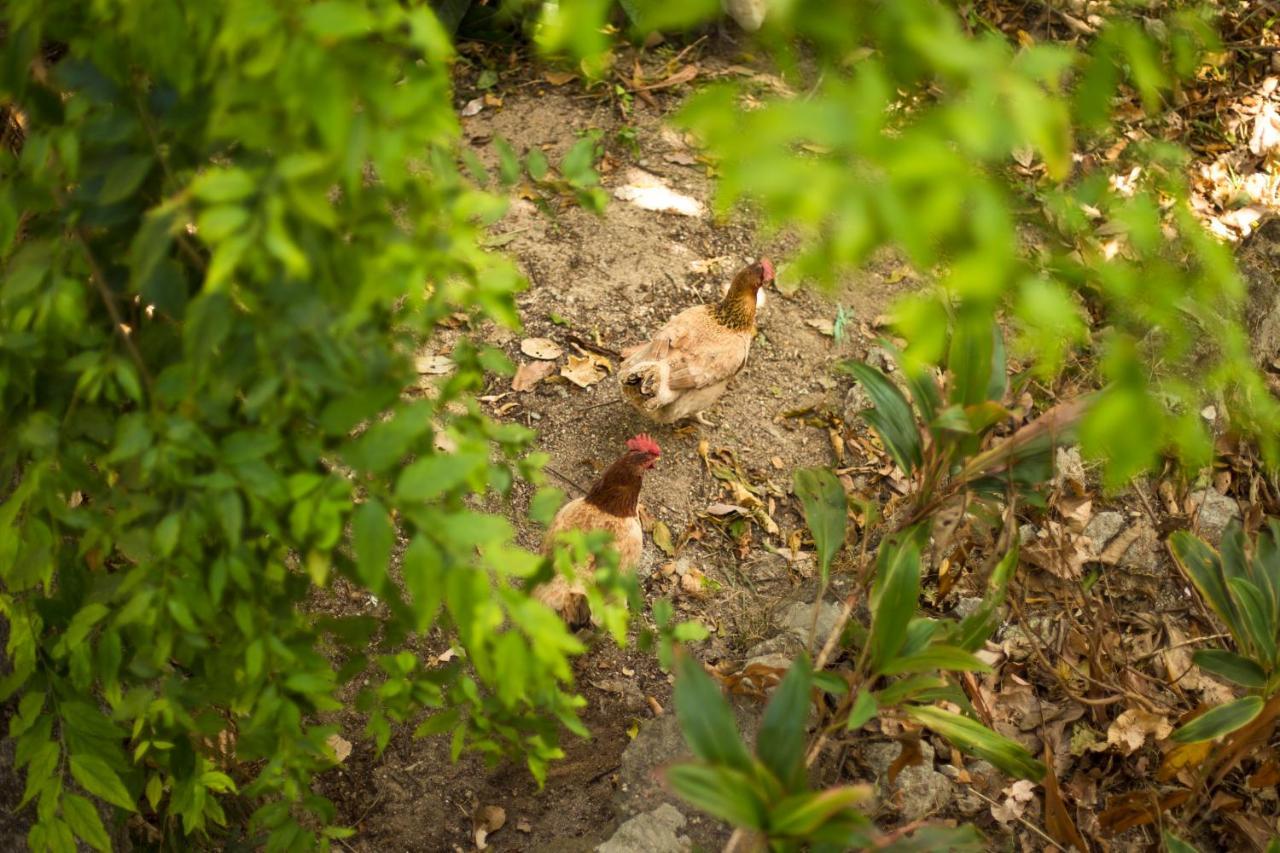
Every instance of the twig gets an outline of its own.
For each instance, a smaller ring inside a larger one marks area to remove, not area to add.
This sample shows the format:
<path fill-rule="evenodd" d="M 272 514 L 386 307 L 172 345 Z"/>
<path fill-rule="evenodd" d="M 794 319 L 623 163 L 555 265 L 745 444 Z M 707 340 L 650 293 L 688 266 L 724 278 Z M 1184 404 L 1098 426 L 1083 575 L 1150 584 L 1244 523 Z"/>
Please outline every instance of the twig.
<path fill-rule="evenodd" d="M 1071 852 L 1038 827 L 1031 823 L 1019 815 L 1014 818 L 1025 827 L 1033 832 L 1057 849 L 1069 853 Z M 976 789 L 976 787 L 970 786 L 969 790 L 974 794 L 992 806 L 999 807 L 1000 803 L 988 797 Z"/>
<path fill-rule="evenodd" d="M 549 465 L 543 465 L 544 469 L 584 494 L 586 494 L 589 490 L 583 487 L 577 482 L 556 470 Z"/>
<path fill-rule="evenodd" d="M 78 226 L 73 232 L 81 247 L 90 271 L 90 278 L 98 292 L 110 316 L 117 333 L 123 341 L 132 359 L 138 368 L 149 398 L 151 396 L 152 380 L 150 373 L 134 341 L 126 330 L 124 322 L 115 301 L 115 296 L 108 284 L 101 268 L 92 252 L 83 226 Z"/>
<path fill-rule="evenodd" d="M 1134 664 L 1142 663 L 1164 652 L 1204 642 L 1227 638 L 1231 635 L 1227 633 L 1219 633 L 1201 637 L 1190 638 L 1166 647 L 1155 650 L 1135 660 Z"/>
<path fill-rule="evenodd" d="M 620 403 L 626 402 L 620 397 L 614 399 L 584 407 L 581 407 L 582 410 L 590 410 L 607 406 L 620 404 Z"/>
<path fill-rule="evenodd" d="M 561 334 L 563 340 L 580 348 L 586 350 L 608 357 L 619 360 L 622 358 L 620 353 L 614 350 L 598 345 L 586 340 L 571 332 L 566 332 Z"/>

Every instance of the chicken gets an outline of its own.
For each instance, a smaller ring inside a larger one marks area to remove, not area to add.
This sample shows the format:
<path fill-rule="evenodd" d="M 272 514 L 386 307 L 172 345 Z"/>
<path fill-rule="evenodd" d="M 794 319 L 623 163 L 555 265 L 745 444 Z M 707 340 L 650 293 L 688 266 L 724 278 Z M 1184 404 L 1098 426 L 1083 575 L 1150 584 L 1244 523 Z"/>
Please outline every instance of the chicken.
<path fill-rule="evenodd" d="M 705 425 L 713 425 L 700 413 L 715 403 L 727 388 L 728 381 L 745 365 L 756 327 L 757 297 L 775 276 L 770 260 L 763 258 L 737 273 L 720 303 L 689 308 L 673 317 L 649 342 L 630 354 L 621 364 L 618 375 L 624 398 L 646 417 L 659 423 L 669 423 L 691 416 Z"/>
<path fill-rule="evenodd" d="M 627 452 L 615 461 L 591 488 L 586 496 L 569 502 L 558 511 L 545 536 L 542 549 L 544 554 L 550 554 L 557 536 L 562 532 L 573 529 L 584 531 L 601 530 L 612 533 L 621 571 L 632 571 L 639 561 L 643 550 L 643 535 L 638 515 L 638 499 L 643 477 L 661 456 L 661 449 L 647 434 L 640 434 L 626 441 Z M 533 590 L 534 597 L 558 612 L 574 630 L 593 622 L 580 576 L 593 568 L 589 564 L 577 567 L 578 578 L 571 579 L 560 573 Z"/>

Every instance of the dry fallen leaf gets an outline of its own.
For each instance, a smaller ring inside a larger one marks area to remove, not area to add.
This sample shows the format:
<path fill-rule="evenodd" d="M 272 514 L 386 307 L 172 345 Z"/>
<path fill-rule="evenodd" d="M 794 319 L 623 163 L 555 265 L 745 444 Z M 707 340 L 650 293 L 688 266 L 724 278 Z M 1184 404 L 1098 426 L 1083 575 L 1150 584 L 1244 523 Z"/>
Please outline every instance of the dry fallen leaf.
<path fill-rule="evenodd" d="M 543 76 L 544 80 L 555 86 L 561 86 L 576 79 L 576 75 L 570 72 L 560 71 L 546 71 Z"/>
<path fill-rule="evenodd" d="M 485 101 L 483 97 L 478 97 L 468 101 L 460 111 L 461 117 L 468 117 L 473 116 L 481 112 L 485 105 Z"/>
<path fill-rule="evenodd" d="M 690 595 L 697 596 L 703 595 L 705 591 L 705 577 L 703 572 L 695 567 L 689 567 L 680 577 L 680 587 L 682 591 Z"/>
<path fill-rule="evenodd" d="M 999 804 L 990 807 L 990 812 L 995 819 L 1003 824 L 1008 824 L 1021 817 L 1030 801 L 1034 798 L 1035 783 L 1026 780 L 1018 780 L 1001 792 L 1005 795 L 1005 800 Z"/>
<path fill-rule="evenodd" d="M 597 383 L 612 371 L 612 363 L 607 359 L 592 352 L 588 352 L 581 356 L 570 355 L 565 366 L 561 368 L 560 374 L 579 387 L 585 388 Z"/>
<path fill-rule="evenodd" d="M 808 319 L 805 321 L 807 325 L 822 334 L 829 337 L 834 337 L 834 324 L 833 320 L 824 318 L 818 318 L 814 319 Z"/>
<path fill-rule="evenodd" d="M 491 834 L 502 828 L 506 820 L 506 812 L 501 806 L 491 805 L 477 807 L 472 816 L 474 839 L 477 848 L 482 850 L 487 848 L 486 838 Z"/>
<path fill-rule="evenodd" d="M 519 818 L 515 827 L 517 831 L 528 834 L 532 831 L 530 822 L 525 818 Z"/>
<path fill-rule="evenodd" d="M 711 515 L 720 517 L 735 514 L 739 514 L 744 515 L 748 514 L 748 510 L 741 506 L 723 503 L 714 503 L 708 506 L 707 511 Z"/>
<path fill-rule="evenodd" d="M 654 523 L 652 535 L 654 543 L 661 551 L 669 556 L 674 556 L 675 550 L 673 545 L 671 533 L 667 525 L 659 519 Z"/>
<path fill-rule="evenodd" d="M 563 354 L 562 348 L 554 341 L 548 338 L 528 338 L 521 341 L 520 349 L 524 354 L 533 358 L 544 360 L 556 360 Z"/>
<path fill-rule="evenodd" d="M 1131 754 L 1142 747 L 1148 734 L 1154 734 L 1157 739 L 1165 739 L 1174 728 L 1164 716 L 1137 709 L 1130 709 L 1121 713 L 1109 726 L 1107 734 L 1108 745 L 1119 747 L 1123 754 Z"/>
<path fill-rule="evenodd" d="M 530 390 L 541 381 L 555 372 L 556 366 L 553 361 L 535 361 L 522 363 L 518 368 L 512 382 L 512 390 L 518 392 Z"/>
<path fill-rule="evenodd" d="M 337 762 L 343 762 L 349 757 L 352 751 L 352 744 L 336 733 L 331 735 L 326 739 L 326 743 L 333 752 Z"/>
<path fill-rule="evenodd" d="M 447 356 L 435 355 L 425 355 L 415 358 L 415 365 L 418 373 L 422 374 L 439 375 L 447 374 L 453 371 L 455 367 L 453 360 Z"/>

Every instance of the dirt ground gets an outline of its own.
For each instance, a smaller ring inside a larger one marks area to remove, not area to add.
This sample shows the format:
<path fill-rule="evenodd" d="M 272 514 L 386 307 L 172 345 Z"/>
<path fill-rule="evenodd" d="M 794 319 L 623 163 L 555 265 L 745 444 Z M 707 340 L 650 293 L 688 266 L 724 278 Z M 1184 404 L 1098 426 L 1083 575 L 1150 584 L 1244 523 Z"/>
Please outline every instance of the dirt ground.
<path fill-rule="evenodd" d="M 887 256 L 827 294 L 793 286 L 785 270 L 794 242 L 785 235 L 761 243 L 747 218 L 653 212 L 613 197 L 603 216 L 517 188 L 507 215 L 494 226 L 492 241 L 516 259 L 531 285 L 518 299 L 524 327 L 520 334 L 488 327 L 479 336 L 503 348 L 517 365 L 531 361 L 519 348 L 523 338 L 551 338 L 572 356 L 575 342 L 613 353 L 635 344 L 684 307 L 714 300 L 735 269 L 763 255 L 775 260 L 784 292 L 770 289 L 747 366 L 708 415 L 717 425 L 675 428 L 651 425 L 622 403 L 613 376 L 583 389 L 554 374 L 527 391 L 513 392 L 510 378 L 494 377 L 482 398 L 495 416 L 537 428 L 553 484 L 577 497 L 638 431 L 648 431 L 663 447 L 662 461 L 647 477 L 642 495 L 648 533 L 641 585 L 647 600 L 670 597 L 682 617 L 699 619 L 714 632 L 696 651 L 706 663 L 733 666 L 754 645 L 777 634 L 779 613 L 814 596 L 812 568 L 776 555 L 804 525 L 789 487 L 793 469 L 804 466 L 875 467 L 875 458 L 837 458 L 831 435 L 867 434 L 853 423 L 860 397 L 835 366 L 844 359 L 867 357 L 875 342 L 874 319 L 918 282 Z M 1145 733 L 1121 762 L 1092 757 L 1088 743 L 1131 731 L 1115 706 L 1079 704 L 1032 656 L 1047 647 L 1065 659 L 1116 666 L 1130 682 L 1171 678 L 1154 707 L 1173 720 L 1199 697 L 1222 699 L 1222 685 L 1194 677 L 1177 687 L 1190 662 L 1160 654 L 1161 646 L 1213 632 L 1160 543 L 1181 510 L 1140 491 L 1086 506 L 1083 521 L 1105 515 L 1112 555 L 1097 565 L 1101 591 L 1084 601 L 1078 580 L 1025 565 L 1019 624 L 1007 624 L 988 648 L 1006 663 L 980 686 L 1000 729 L 1039 755 L 1048 740 L 1083 832 L 1095 837 L 1106 796 L 1144 789 L 1161 756 Z M 320 780 L 319 790 L 339 805 L 339 821 L 357 829 L 348 850 L 474 850 L 471 815 L 479 805 L 502 806 L 508 823 L 487 841 L 497 851 L 592 850 L 628 815 L 617 806 L 625 751 L 642 723 L 655 717 L 650 698 L 671 713 L 671 683 L 650 654 L 601 642 L 576 665 L 591 740 L 566 739 L 566 759 L 554 766 L 541 792 L 521 765 L 486 766 L 475 756 L 450 764 L 445 741 L 416 741 L 399 731 L 379 761 L 351 719 L 352 757 Z M 683 95 L 671 92 L 631 103 L 514 70 L 486 95 L 466 73 L 459 82 L 459 104 L 484 105 L 462 122 L 467 144 L 492 171 L 498 164 L 494 139 L 505 138 L 520 156 L 536 148 L 554 165 L 584 132 L 600 130 L 607 153 L 601 165 L 603 188 L 611 194 L 642 169 L 679 193 L 708 204 L 713 181 L 666 120 Z M 997 778 L 979 799 L 958 783 L 930 807 L 929 817 L 976 822 L 997 847 L 1042 849 L 1040 807 Z M 736 502 L 728 485 L 712 475 L 702 453 L 738 469 L 759 493 L 778 530 L 768 535 L 755 523 L 734 527 L 707 515 L 709 505 Z M 875 740 L 837 744 L 818 770 L 825 781 L 874 780 L 898 751 L 888 728 Z M 682 565 L 706 576 L 698 592 L 687 590 L 651 537 L 655 522 L 667 525 Z M 1030 529 L 1029 551 L 1052 552 L 1071 523 L 1060 508 Z M 700 849 L 719 849 L 729 830 L 685 808 L 691 822 L 682 829 Z M 925 596 L 944 614 L 979 587 L 961 565 L 961 578 L 944 597 L 929 580 Z M 707 77 L 743 61 L 729 42 L 714 43 L 697 57 Z M 541 533 L 523 519 L 528 495 L 522 491 L 509 509 L 524 546 L 537 547 Z M 885 826 L 899 825 L 912 782 L 882 802 L 877 818 Z M 940 770 L 979 774 L 941 741 L 934 741 Z M 1112 849 L 1144 849 L 1155 841 L 1148 827 L 1121 832 Z M 931 765 L 909 770 L 925 789 L 940 776 Z M 456 333 L 435 340 L 428 354 L 448 354 Z M 886 483 L 857 478 L 855 486 L 885 493 Z M 1247 816 L 1254 831 L 1268 819 Z M 1078 487 L 1093 478 L 1081 468 Z"/>
<path fill-rule="evenodd" d="M 748 364 L 709 416 L 717 427 L 675 428 L 649 424 L 623 402 L 612 376 L 584 390 L 556 376 L 523 393 L 512 392 L 510 378 L 495 378 L 485 392 L 491 412 L 538 429 L 540 448 L 550 454 L 550 483 L 577 497 L 619 453 L 626 438 L 646 430 L 662 445 L 662 462 L 647 476 L 641 500 L 650 517 L 666 524 L 677 542 L 713 502 L 733 502 L 699 457 L 699 442 L 732 452 L 751 481 L 775 496 L 781 538 L 804 525 L 788 495 L 793 468 L 835 463 L 828 432 L 783 414 L 803 409 L 841 413 L 851 380 L 833 371 L 837 362 L 863 353 L 865 346 L 852 334 L 841 344 L 815 326 L 832 323 L 841 305 L 852 326 L 879 316 L 910 281 L 890 282 L 888 261 L 831 293 L 768 291 Z M 351 734 L 356 753 L 320 787 L 341 806 L 339 818 L 359 831 L 349 844 L 354 850 L 471 850 L 471 813 L 477 805 L 503 805 L 508 826 L 490 839 L 491 850 L 509 851 L 592 849 L 620 819 L 612 805 L 621 757 L 639 721 L 653 716 L 645 696 L 670 709 L 671 683 L 649 653 L 620 649 L 603 642 L 578 663 L 578 684 L 589 703 L 583 717 L 594 738 L 587 742 L 568 737 L 565 760 L 554 766 L 541 793 L 521 765 L 487 769 L 477 757 L 449 764 L 447 741 L 414 741 L 402 731 L 379 761 Z M 758 243 L 749 222 L 653 212 L 613 198 L 602 217 L 569 204 L 551 215 L 518 196 L 492 232 L 529 278 L 530 288 L 518 298 L 524 328 L 520 334 L 488 328 L 483 337 L 501 346 L 517 364 L 531 360 L 520 353 L 520 339 L 549 336 L 573 354 L 570 335 L 615 351 L 641 341 L 680 309 L 716 299 L 736 268 L 763 255 L 785 265 L 790 242 L 784 237 Z M 609 170 L 601 176 L 606 191 L 625 182 L 628 168 L 641 167 L 686 195 L 709 203 L 712 183 L 701 166 L 670 162 L 666 156 L 683 150 L 663 118 L 679 98 L 665 98 L 657 110 L 637 101 L 630 121 L 609 100 L 585 95 L 580 86 L 527 82 L 499 90 L 503 105 L 463 120 L 464 132 L 473 151 L 491 168 L 497 165 L 492 139 L 505 137 L 519 154 L 538 147 L 554 165 L 587 130 L 603 130 Z M 674 595 L 680 616 L 700 619 L 716 632 L 701 650 L 710 660 L 733 657 L 769 633 L 772 614 L 814 588 L 753 542 L 744 559 L 726 534 L 687 545 L 680 555 L 706 574 L 711 592 L 702 597 Z M 653 568 L 668 559 L 648 541 L 642 573 L 654 572 L 643 587 L 647 598 L 672 597 L 674 584 Z M 727 833 L 706 818 L 693 818 L 683 831 L 700 844 L 714 847 Z M 522 517 L 528 495 L 520 494 L 513 509 L 522 544 L 537 548 L 542 534 Z M 454 339 L 443 335 L 432 351 L 446 354 Z M 729 57 L 703 59 L 727 65 Z"/>

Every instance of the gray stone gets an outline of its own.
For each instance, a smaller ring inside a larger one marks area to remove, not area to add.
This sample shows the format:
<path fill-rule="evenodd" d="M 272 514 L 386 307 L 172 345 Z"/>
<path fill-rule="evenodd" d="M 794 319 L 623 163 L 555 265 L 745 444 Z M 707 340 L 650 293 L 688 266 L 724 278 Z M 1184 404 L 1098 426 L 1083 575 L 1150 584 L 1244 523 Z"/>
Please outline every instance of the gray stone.
<path fill-rule="evenodd" d="M 1226 527 L 1230 521 L 1241 519 L 1241 512 L 1236 501 L 1220 494 L 1214 489 L 1208 488 L 1192 493 L 1189 497 L 1194 507 L 1193 516 L 1196 528 L 1204 538 L 1215 544 L 1219 542 Z"/>
<path fill-rule="evenodd" d="M 1103 511 L 1094 516 L 1086 526 L 1084 532 L 1085 536 L 1091 540 L 1099 552 L 1124 529 L 1126 522 L 1125 517 L 1122 513 L 1115 511 Z"/>
<path fill-rule="evenodd" d="M 619 772 L 619 787 L 613 799 L 618 812 L 627 817 L 655 809 L 663 803 L 678 805 L 682 801 L 667 789 L 661 777 L 662 771 L 668 765 L 692 758 L 674 712 L 669 712 L 641 724 L 639 732 L 623 752 Z M 748 744 L 753 744 L 763 708 L 759 703 L 739 697 L 730 696 L 739 732 Z"/>
<path fill-rule="evenodd" d="M 814 622 L 814 607 L 818 608 L 816 628 L 816 645 L 822 646 L 838 621 L 843 608 L 832 602 L 823 601 L 816 604 L 793 602 L 780 614 L 779 625 L 782 629 L 791 633 L 803 643 L 807 645 Z"/>
<path fill-rule="evenodd" d="M 1071 447 L 1059 447 L 1056 451 L 1053 483 L 1055 488 L 1061 490 L 1069 483 L 1075 483 L 1081 490 L 1087 483 L 1086 476 L 1080 450 L 1076 445 Z"/>
<path fill-rule="evenodd" d="M 954 617 L 958 619 L 964 619 L 976 612 L 980 608 L 984 601 L 982 597 L 960 597 L 956 604 L 953 613 Z"/>
<path fill-rule="evenodd" d="M 934 767 L 935 751 L 927 739 L 920 742 L 922 764 L 902 769 L 891 787 L 888 782 L 887 771 L 900 754 L 901 746 L 895 742 L 869 744 L 862 754 L 877 777 L 877 790 L 882 808 L 896 812 L 905 820 L 918 820 L 937 813 L 948 806 L 955 796 L 955 787 L 951 781 Z"/>
<path fill-rule="evenodd" d="M 676 834 L 686 823 L 686 817 L 671 804 L 662 804 L 653 810 L 639 814 L 624 822 L 610 838 L 596 848 L 597 853 L 686 853 L 693 847 L 688 837 Z"/>
<path fill-rule="evenodd" d="M 843 418 L 846 424 L 852 425 L 857 423 L 861 412 L 872 407 L 871 400 L 861 383 L 855 382 L 846 394 L 844 402 Z"/>

